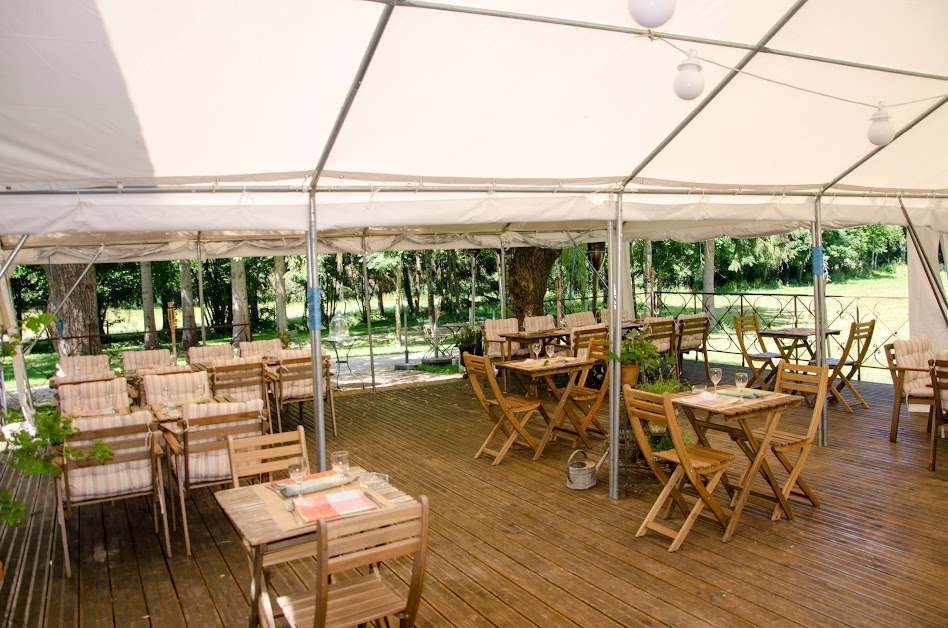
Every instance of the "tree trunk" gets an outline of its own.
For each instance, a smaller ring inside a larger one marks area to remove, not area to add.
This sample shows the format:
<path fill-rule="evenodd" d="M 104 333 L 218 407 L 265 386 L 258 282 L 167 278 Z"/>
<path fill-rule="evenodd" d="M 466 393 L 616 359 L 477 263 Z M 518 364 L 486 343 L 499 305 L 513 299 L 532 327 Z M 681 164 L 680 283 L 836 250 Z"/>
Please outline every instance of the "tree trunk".
<path fill-rule="evenodd" d="M 235 344 L 252 338 L 250 331 L 245 264 L 242 258 L 232 258 L 231 263 L 231 279 L 232 339 Z"/>
<path fill-rule="evenodd" d="M 182 319 L 182 327 L 181 342 L 182 350 L 186 353 L 188 348 L 199 345 L 195 313 L 190 260 L 179 260 L 179 278 Z"/>
<path fill-rule="evenodd" d="M 158 344 L 154 308 L 154 297 L 151 266 L 150 262 L 140 262 L 141 284 L 141 295 L 144 326 L 144 349 L 151 350 L 158 348 Z"/>
<path fill-rule="evenodd" d="M 527 247 L 514 249 L 509 260 L 509 283 L 508 288 L 513 313 L 521 323 L 525 316 L 541 315 L 545 313 L 543 299 L 546 293 L 551 270 L 559 255 L 559 250 Z"/>
<path fill-rule="evenodd" d="M 703 308 L 705 312 L 710 318 L 712 328 L 716 323 L 714 304 L 714 294 L 715 288 L 714 284 L 715 264 L 715 240 L 712 239 L 704 241 L 703 262 L 703 286 L 702 291 L 705 293 L 703 297 Z"/>
<path fill-rule="evenodd" d="M 276 327 L 278 334 L 285 334 L 288 330 L 288 323 L 286 309 L 285 264 L 285 257 L 277 255 L 274 259 L 274 279 Z"/>
<path fill-rule="evenodd" d="M 45 266 L 50 292 L 48 311 L 53 312 L 56 306 L 60 307 L 58 315 L 63 327 L 63 341 L 59 342 L 56 334 L 52 332 L 54 348 L 62 355 L 94 355 L 102 353 L 101 339 L 98 332 L 99 328 L 95 273 L 93 267 L 84 275 L 67 301 L 63 303 L 62 299 L 70 290 L 85 270 L 87 264 L 55 264 L 51 266 Z"/>

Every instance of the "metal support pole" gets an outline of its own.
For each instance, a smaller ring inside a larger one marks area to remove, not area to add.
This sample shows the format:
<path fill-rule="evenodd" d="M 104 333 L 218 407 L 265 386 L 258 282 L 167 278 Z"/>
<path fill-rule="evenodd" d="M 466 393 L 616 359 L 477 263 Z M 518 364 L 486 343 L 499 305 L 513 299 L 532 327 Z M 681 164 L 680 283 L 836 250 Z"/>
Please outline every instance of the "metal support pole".
<path fill-rule="evenodd" d="M 622 293 L 621 281 L 627 281 L 628 277 L 619 277 L 623 266 L 622 257 L 627 254 L 623 241 L 623 217 L 622 198 L 620 193 L 617 197 L 616 212 L 616 220 L 609 225 L 610 238 L 608 275 L 609 279 L 610 310 L 609 317 L 611 350 L 617 354 L 621 353 L 622 327 L 621 329 Z M 619 441 L 619 435 L 621 420 L 621 374 L 619 364 L 615 362 L 610 370 L 609 411 L 609 465 L 610 469 L 609 494 L 611 499 L 618 499 Z"/>
<path fill-rule="evenodd" d="M 476 275 L 477 253 L 472 253 L 471 266 L 471 302 L 469 323 L 472 327 L 475 325 L 476 311 Z"/>
<path fill-rule="evenodd" d="M 206 329 L 207 325 L 203 285 L 203 251 L 199 232 L 197 244 L 197 273 L 200 310 L 201 314 L 201 340 L 202 346 L 206 346 Z"/>
<path fill-rule="evenodd" d="M 326 453 L 322 372 L 321 321 L 321 293 L 317 265 L 317 237 L 315 192 L 311 192 L 309 199 L 309 227 L 306 233 L 307 254 L 308 304 L 308 322 L 312 353 L 312 374 L 314 382 L 314 415 L 317 467 L 319 472 L 326 471 Z"/>
<path fill-rule="evenodd" d="M 12 251 L 3 264 L 2 268 L 0 268 L 0 280 L 4 277 L 7 271 L 12 264 L 16 256 L 27 240 L 30 234 L 23 234 Z"/>
<path fill-rule="evenodd" d="M 826 365 L 826 338 L 825 334 L 826 322 L 825 291 L 825 278 L 823 256 L 821 214 L 821 199 L 817 197 L 814 209 L 814 220 L 811 227 L 812 251 L 812 271 L 814 286 L 814 315 L 815 327 L 816 363 L 820 365 Z M 818 444 L 826 447 L 828 426 L 826 406 L 824 402 L 818 433 Z"/>
<path fill-rule="evenodd" d="M 364 295 L 364 299 L 368 339 L 369 345 L 370 369 L 372 385 L 372 390 L 375 391 L 376 387 L 374 360 L 374 352 L 371 319 L 371 310 L 368 280 L 367 265 L 367 254 L 365 248 L 365 244 L 363 240 L 362 264 L 362 268 Z"/>
<path fill-rule="evenodd" d="M 506 276 L 506 264 L 505 249 L 501 245 L 499 268 L 498 272 L 499 278 L 500 319 L 507 318 L 507 299 Z"/>

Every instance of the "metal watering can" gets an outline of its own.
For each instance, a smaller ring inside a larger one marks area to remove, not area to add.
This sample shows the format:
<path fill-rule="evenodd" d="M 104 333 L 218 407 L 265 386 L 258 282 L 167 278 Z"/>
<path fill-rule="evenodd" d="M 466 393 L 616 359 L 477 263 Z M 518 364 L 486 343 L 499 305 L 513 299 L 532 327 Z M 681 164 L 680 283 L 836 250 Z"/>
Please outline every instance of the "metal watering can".
<path fill-rule="evenodd" d="M 596 464 L 589 461 L 585 450 L 578 449 L 573 451 L 567 462 L 567 487 L 571 489 L 587 489 L 592 487 L 596 484 L 598 471 L 603 464 L 609 452 L 608 448 Z M 582 460 L 574 460 L 578 454 L 582 454 Z"/>

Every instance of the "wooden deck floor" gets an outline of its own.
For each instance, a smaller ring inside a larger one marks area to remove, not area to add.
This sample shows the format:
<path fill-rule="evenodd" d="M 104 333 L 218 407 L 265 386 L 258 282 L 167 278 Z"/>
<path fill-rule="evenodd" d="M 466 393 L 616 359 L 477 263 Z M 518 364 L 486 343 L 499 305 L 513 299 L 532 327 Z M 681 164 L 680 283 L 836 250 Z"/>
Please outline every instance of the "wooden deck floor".
<path fill-rule="evenodd" d="M 892 387 L 862 384 L 872 407 L 849 415 L 832 410 L 829 447 L 814 450 L 805 475 L 824 502 L 818 509 L 796 502 L 795 520 L 772 523 L 761 508 L 748 506 L 734 539 L 725 545 L 718 527 L 699 521 L 679 552 L 669 555 L 665 540 L 652 534 L 638 540 L 633 536 L 659 488 L 643 474 L 635 473 L 628 495 L 616 501 L 608 499 L 606 470 L 590 491 L 570 491 L 564 484 L 568 442 L 554 440 L 541 460 L 533 463 L 524 450 L 513 450 L 499 467 L 472 458 L 489 426 L 465 381 L 337 398 L 340 438 L 330 438 L 328 450 L 347 448 L 357 464 L 388 473 L 406 493 L 428 495 L 432 504 L 430 554 L 419 626 L 792 625 L 948 626 L 948 598 L 940 593 L 948 577 L 948 483 L 948 447 L 942 447 L 942 471 L 927 472 L 924 415 L 904 415 L 899 444 L 887 442 Z M 0 484 L 13 487 L 32 513 L 27 528 L 0 531 L 0 556 L 6 571 L 0 584 L 0 613 L 6 626 L 240 626 L 247 620 L 248 563 L 240 541 L 208 489 L 195 492 L 189 514 L 194 557 L 185 556 L 181 533 L 173 535 L 173 558 L 163 558 L 145 499 L 79 509 L 68 523 L 74 577 L 65 580 L 52 492 L 46 480 L 14 478 L 4 464 Z M 302 562 L 274 569 L 273 589 L 280 594 L 302 589 L 313 576 L 311 565 Z M 803 411 L 786 414 L 784 425 L 802 425 Z"/>

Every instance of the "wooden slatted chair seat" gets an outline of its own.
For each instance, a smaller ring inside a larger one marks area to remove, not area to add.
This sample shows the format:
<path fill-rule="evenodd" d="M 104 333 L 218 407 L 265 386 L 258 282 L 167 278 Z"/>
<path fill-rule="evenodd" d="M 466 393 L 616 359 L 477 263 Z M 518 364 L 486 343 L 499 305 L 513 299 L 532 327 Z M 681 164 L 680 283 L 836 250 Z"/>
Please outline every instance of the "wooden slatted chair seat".
<path fill-rule="evenodd" d="M 478 459 L 485 453 L 494 457 L 492 465 L 499 464 L 510 448 L 521 439 L 536 453 L 538 446 L 537 440 L 526 430 L 526 424 L 532 416 L 541 406 L 541 402 L 534 398 L 512 395 L 506 395 L 500 390 L 489 356 L 474 356 L 466 352 L 463 356 L 467 376 L 478 400 L 494 425 L 487 437 L 473 458 Z M 499 450 L 490 448 L 490 443 L 499 433 L 506 437 Z M 485 390 L 485 386 L 490 395 Z"/>
<path fill-rule="evenodd" d="M 933 417 L 934 391 L 931 378 L 930 364 L 935 358 L 930 339 L 926 337 L 919 337 L 907 340 L 897 340 L 890 344 L 886 344 L 883 349 L 885 353 L 894 390 L 893 409 L 890 427 L 890 442 L 896 443 L 901 406 L 916 404 L 929 406 L 929 427 Z"/>
<path fill-rule="evenodd" d="M 700 445 L 684 443 L 670 394 L 659 395 L 634 389 L 624 384 L 622 394 L 636 442 L 646 462 L 663 487 L 661 492 L 636 533 L 636 537 L 644 536 L 649 529 L 673 540 L 667 551 L 677 552 L 699 516 L 717 523 L 725 530 L 733 512 L 719 503 L 712 493 L 735 458 L 733 454 Z M 645 422 L 664 425 L 673 447 L 669 450 L 653 452 L 643 426 Z M 676 530 L 655 520 L 661 512 L 666 520 L 676 505 L 686 517 L 680 528 Z M 675 469 L 669 478 L 658 461 L 674 464 Z M 681 492 L 687 482 L 698 494 L 693 498 Z M 705 506 L 711 511 L 710 515 L 703 512 Z"/>
<path fill-rule="evenodd" d="M 754 380 L 762 390 L 768 390 L 776 374 L 776 365 L 782 358 L 781 353 L 768 351 L 763 338 L 759 334 L 759 322 L 756 314 L 741 316 L 734 316 L 733 320 L 736 339 L 744 360 L 751 372 Z M 745 335 L 750 339 L 745 339 Z"/>
<path fill-rule="evenodd" d="M 870 343 L 874 329 L 875 320 L 861 323 L 854 322 L 851 326 L 850 332 L 841 354 L 838 358 L 826 358 L 825 362 L 831 368 L 829 380 L 830 384 L 829 392 L 832 393 L 832 400 L 837 401 L 843 405 L 847 412 L 853 413 L 852 408 L 841 393 L 848 387 L 856 402 L 868 409 L 869 405 L 854 386 L 852 382 L 852 378 L 862 363 L 870 347 Z M 833 385 L 838 378 L 839 384 Z M 854 349 L 857 353 L 852 357 Z M 843 371 L 849 366 L 848 372 Z M 923 382 L 925 378 L 920 378 Z"/>
<path fill-rule="evenodd" d="M 782 488 L 783 495 L 788 499 L 795 488 L 799 488 L 804 496 L 815 506 L 821 505 L 819 499 L 802 477 L 801 473 L 813 444 L 816 439 L 826 400 L 829 380 L 829 368 L 825 366 L 791 364 L 782 360 L 777 367 L 774 390 L 778 392 L 803 395 L 807 399 L 813 398 L 813 409 L 807 431 L 803 433 L 795 433 L 781 430 L 775 431 L 770 444 L 770 449 L 788 472 L 788 476 Z M 772 514 L 772 521 L 778 521 L 784 509 L 778 503 Z M 766 429 L 757 428 L 753 430 L 754 438 L 760 441 L 765 437 Z M 796 461 L 791 461 L 785 454 L 794 451 L 799 451 Z"/>
<path fill-rule="evenodd" d="M 279 597 L 278 602 L 288 623 L 294 627 L 336 627 L 364 625 L 389 616 L 399 617 L 402 628 L 414 626 L 424 581 L 427 555 L 429 506 L 427 498 L 423 495 L 415 502 L 346 519 L 318 520 L 317 547 L 313 554 L 317 562 L 314 591 Z M 353 573 L 355 569 L 395 560 L 407 556 L 412 559 L 409 583 L 406 591 L 404 585 L 394 589 L 374 566 L 369 573 Z M 343 572 L 351 572 L 345 577 L 330 577 Z"/>

